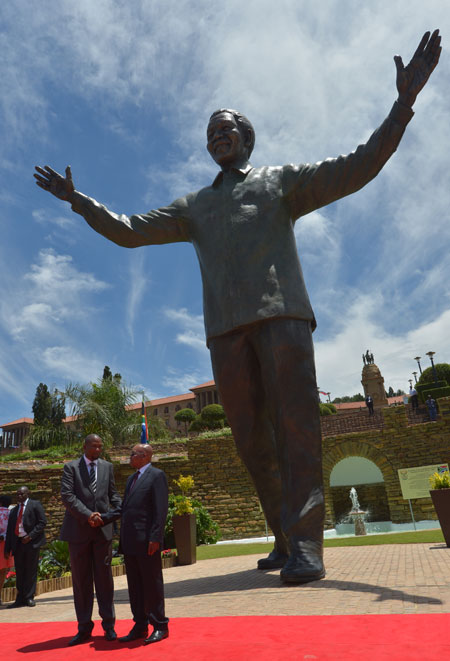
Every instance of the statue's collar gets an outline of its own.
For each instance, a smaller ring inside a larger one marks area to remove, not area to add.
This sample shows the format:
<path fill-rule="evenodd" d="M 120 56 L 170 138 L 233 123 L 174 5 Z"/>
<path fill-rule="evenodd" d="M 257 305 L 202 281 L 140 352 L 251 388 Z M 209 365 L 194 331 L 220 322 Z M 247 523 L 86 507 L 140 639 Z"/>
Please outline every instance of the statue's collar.
<path fill-rule="evenodd" d="M 225 174 L 235 173 L 240 174 L 244 179 L 249 171 L 254 169 L 248 161 L 245 166 L 240 168 L 232 168 Z M 224 172 L 220 171 L 215 178 L 212 184 L 213 187 L 218 187 L 223 180 L 224 176 Z"/>

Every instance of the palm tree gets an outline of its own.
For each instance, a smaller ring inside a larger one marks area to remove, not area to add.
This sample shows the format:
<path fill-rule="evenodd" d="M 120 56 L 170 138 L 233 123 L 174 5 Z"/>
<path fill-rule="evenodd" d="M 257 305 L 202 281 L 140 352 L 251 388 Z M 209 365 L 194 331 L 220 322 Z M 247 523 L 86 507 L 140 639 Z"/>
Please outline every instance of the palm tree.
<path fill-rule="evenodd" d="M 138 441 L 140 433 L 140 418 L 138 412 L 127 410 L 127 407 L 137 401 L 139 393 L 136 389 L 124 385 L 121 381 L 120 375 L 115 375 L 114 379 L 104 378 L 95 383 L 89 383 L 88 385 L 70 384 L 66 387 L 65 393 L 66 401 L 70 401 L 70 415 L 76 417 L 78 422 L 77 426 L 82 437 L 94 433 L 98 434 L 103 440 L 106 446 L 115 446 L 128 443 L 132 440 Z"/>

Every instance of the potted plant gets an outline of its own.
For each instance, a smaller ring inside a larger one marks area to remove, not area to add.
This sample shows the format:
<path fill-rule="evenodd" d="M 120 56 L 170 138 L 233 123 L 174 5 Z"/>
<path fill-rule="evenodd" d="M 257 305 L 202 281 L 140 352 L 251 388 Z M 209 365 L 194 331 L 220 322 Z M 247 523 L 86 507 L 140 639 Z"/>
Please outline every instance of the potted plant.
<path fill-rule="evenodd" d="M 170 549 L 164 549 L 161 554 L 162 563 L 162 567 L 167 568 L 172 567 L 176 565 L 177 558 L 176 553 L 174 550 Z"/>
<path fill-rule="evenodd" d="M 196 562 L 196 520 L 192 500 L 187 496 L 194 486 L 194 478 L 190 475 L 186 476 L 180 475 L 178 479 L 174 481 L 181 491 L 175 498 L 175 512 L 173 518 L 173 527 L 175 540 L 178 556 L 178 564 L 183 565 L 192 564 Z"/>
<path fill-rule="evenodd" d="M 450 547 L 450 474 L 448 470 L 440 473 L 436 471 L 430 478 L 431 489 L 430 493 L 439 521 L 447 547 Z"/>

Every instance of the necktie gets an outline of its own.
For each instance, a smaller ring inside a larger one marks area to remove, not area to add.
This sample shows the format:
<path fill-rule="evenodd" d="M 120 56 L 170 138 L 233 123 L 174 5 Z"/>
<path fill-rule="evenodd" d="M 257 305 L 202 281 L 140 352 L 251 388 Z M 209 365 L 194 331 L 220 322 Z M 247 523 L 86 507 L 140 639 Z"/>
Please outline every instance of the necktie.
<path fill-rule="evenodd" d="M 136 483 L 140 473 L 137 471 L 133 476 L 132 480 L 131 480 L 129 489 L 128 493 L 131 493 Z"/>
<path fill-rule="evenodd" d="M 16 536 L 19 536 L 19 525 L 21 524 L 23 516 L 23 509 L 24 507 L 23 502 L 20 506 L 15 528 L 15 532 Z"/>
<path fill-rule="evenodd" d="M 96 478 L 95 463 L 91 462 L 90 466 L 90 470 L 89 474 L 90 484 L 94 493 L 96 492 L 97 481 Z"/>

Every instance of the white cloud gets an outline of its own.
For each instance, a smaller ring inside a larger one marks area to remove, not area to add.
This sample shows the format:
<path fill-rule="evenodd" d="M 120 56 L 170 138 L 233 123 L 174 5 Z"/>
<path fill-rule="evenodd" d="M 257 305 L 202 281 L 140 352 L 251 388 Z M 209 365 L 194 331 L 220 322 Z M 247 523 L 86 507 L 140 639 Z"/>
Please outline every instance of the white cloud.
<path fill-rule="evenodd" d="M 145 253 L 141 250 L 133 252 L 130 258 L 130 285 L 127 292 L 126 307 L 126 326 L 132 346 L 134 345 L 134 326 L 137 314 L 142 303 L 146 289 L 148 285 L 148 280 L 145 275 Z"/>
<path fill-rule="evenodd" d="M 171 368 L 166 371 L 167 372 L 162 381 L 163 385 L 171 390 L 175 394 L 179 394 L 188 392 L 193 387 L 207 381 L 211 380 L 211 375 L 205 372 L 195 369 L 185 372 Z"/>
<path fill-rule="evenodd" d="M 255 165 L 313 161 L 353 150 L 384 119 L 396 95 L 393 53 L 399 51 L 407 62 L 425 29 L 440 26 L 445 41 L 450 33 L 450 7 L 440 0 L 399 0 L 389 5 L 379 0 L 370 3 L 249 0 L 232 0 L 219 6 L 203 0 L 181 0 L 117 2 L 110 0 L 44 3 L 32 12 L 28 0 L 3 4 L 0 43 L 4 60 L 0 82 L 0 120 L 5 188 L 0 194 L 0 203 L 8 208 L 8 243 L 0 251 L 0 274 L 5 293 L 0 304 L 0 366 L 10 370 L 4 382 L 11 385 L 16 377 L 25 385 L 28 377 L 19 364 L 33 366 L 33 352 L 61 371 L 62 349 L 71 347 L 75 356 L 92 356 L 94 340 L 85 323 L 97 297 L 117 272 L 112 267 L 106 277 L 99 262 L 87 273 L 78 265 L 74 244 L 73 256 L 60 254 L 62 242 L 79 241 L 74 215 L 42 209 L 22 183 L 37 150 L 60 159 L 63 152 L 86 167 L 79 180 L 84 185 L 95 177 L 110 182 L 111 163 L 120 172 L 122 152 L 142 156 L 136 171 L 151 206 L 156 198 L 165 202 L 210 182 L 216 170 L 204 147 L 206 122 L 216 107 L 232 106 L 248 114 L 256 129 Z M 370 346 L 386 377 L 399 380 L 412 369 L 395 357 L 411 346 L 413 355 L 433 348 L 448 361 L 448 346 L 441 333 L 448 309 L 450 268 L 448 257 L 450 191 L 447 180 L 450 131 L 446 82 L 450 73 L 450 61 L 444 53 L 438 68 L 415 105 L 416 112 L 397 153 L 376 180 L 359 193 L 297 222 L 296 231 L 300 255 L 319 326 L 317 347 L 319 384 L 340 394 L 359 389 L 360 353 Z M 209 362 L 201 316 L 180 309 L 167 311 L 166 318 L 177 332 L 172 345 L 152 321 L 144 328 L 160 364 L 178 364 L 173 354 L 183 352 L 176 375 L 167 373 L 167 387 L 179 388 L 193 374 L 195 382 L 208 379 Z M 139 306 L 145 306 L 142 257 L 133 251 L 127 302 L 121 300 L 96 313 L 111 328 L 125 327 L 126 346 L 104 339 L 104 351 L 122 353 L 122 365 L 131 360 L 128 342 L 139 335 Z M 98 153 L 87 155 L 83 152 L 93 131 L 100 133 Z M 50 241 L 59 249 L 42 251 L 31 269 L 28 250 L 37 242 L 34 254 Z M 122 186 L 120 192 L 105 193 L 126 204 L 135 191 Z M 146 154 L 139 138 L 144 124 L 152 141 Z M 20 232 L 25 214 L 33 216 L 32 232 Z M 74 358 L 73 369 L 83 380 L 84 366 Z M 174 291 L 178 282 L 156 283 Z M 433 346 L 412 350 L 414 343 L 421 346 L 429 339 Z"/>
<path fill-rule="evenodd" d="M 53 215 L 50 209 L 36 209 L 32 211 L 32 216 L 36 222 L 42 225 L 54 224 L 59 228 L 66 230 L 72 229 L 76 227 L 76 221 L 73 215 L 69 216 Z"/>
<path fill-rule="evenodd" d="M 191 314 L 185 307 L 178 309 L 165 309 L 165 317 L 176 326 L 181 327 L 181 331 L 176 333 L 176 343 L 184 346 L 194 352 L 189 354 L 188 363 L 195 362 L 195 367 L 181 369 L 169 364 L 175 362 L 172 354 L 162 381 L 164 387 L 172 389 L 173 393 L 186 392 L 190 388 L 212 378 L 209 351 L 206 346 L 203 320 L 203 316 Z"/>
<path fill-rule="evenodd" d="M 86 303 L 86 295 L 104 291 L 110 285 L 98 279 L 91 273 L 84 273 L 75 268 L 71 255 L 59 255 L 50 249 L 39 251 L 37 263 L 32 264 L 29 270 L 20 281 L 15 282 L 11 291 L 0 309 L 3 324 L 14 338 L 30 338 L 37 332 L 48 334 L 58 333 L 58 327 L 62 323 L 75 318 L 80 319 L 87 314 L 89 307 Z"/>
<path fill-rule="evenodd" d="M 384 302 L 381 297 L 364 296 L 355 301 L 339 331 L 331 337 L 315 342 L 316 361 L 318 384 L 322 390 L 331 392 L 331 397 L 350 395 L 363 391 L 361 384 L 362 354 L 368 349 L 374 354 L 375 362 L 380 369 L 385 381 L 386 391 L 390 385 L 396 390 L 400 388 L 406 390 L 413 371 L 417 370 L 417 365 L 413 359 L 418 355 L 424 357 L 427 351 L 436 351 L 435 362 L 447 362 L 450 354 L 450 337 L 448 331 L 450 327 L 450 310 L 446 310 L 437 318 L 402 333 L 389 333 L 383 327 L 383 317 L 379 311 Z M 427 367 L 428 358 L 423 358 L 422 367 Z"/>
<path fill-rule="evenodd" d="M 205 342 L 205 335 L 203 317 L 202 315 L 192 315 L 185 307 L 177 310 L 173 309 L 169 309 L 165 310 L 165 316 L 177 325 L 182 327 L 182 331 L 176 335 L 176 342 L 187 345 L 206 355 L 209 355 Z"/>
<path fill-rule="evenodd" d="M 45 373 L 50 373 L 67 380 L 85 383 L 92 381 L 96 381 L 103 372 L 103 363 L 93 355 L 87 355 L 85 351 L 81 351 L 71 346 L 50 346 L 45 348 L 40 359 Z"/>

